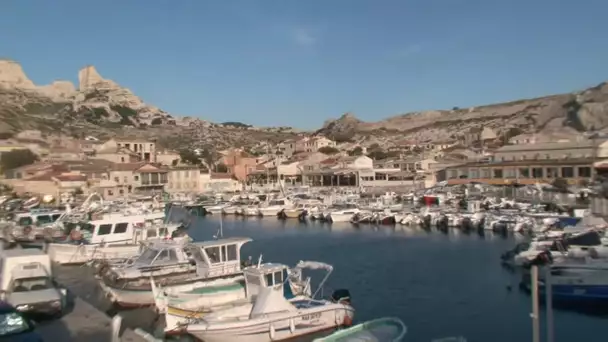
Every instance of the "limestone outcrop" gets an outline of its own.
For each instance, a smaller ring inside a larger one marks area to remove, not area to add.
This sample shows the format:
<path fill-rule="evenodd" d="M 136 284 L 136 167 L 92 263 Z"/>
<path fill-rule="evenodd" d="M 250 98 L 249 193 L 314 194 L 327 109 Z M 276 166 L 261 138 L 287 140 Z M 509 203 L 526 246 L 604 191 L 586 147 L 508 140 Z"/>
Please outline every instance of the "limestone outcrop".
<path fill-rule="evenodd" d="M 10 60 L 2 59 L 0 62 L 0 87 L 7 89 L 19 88 L 20 89 L 34 89 L 35 87 L 34 83 L 30 80 L 24 72 L 20 64 L 14 61 Z"/>

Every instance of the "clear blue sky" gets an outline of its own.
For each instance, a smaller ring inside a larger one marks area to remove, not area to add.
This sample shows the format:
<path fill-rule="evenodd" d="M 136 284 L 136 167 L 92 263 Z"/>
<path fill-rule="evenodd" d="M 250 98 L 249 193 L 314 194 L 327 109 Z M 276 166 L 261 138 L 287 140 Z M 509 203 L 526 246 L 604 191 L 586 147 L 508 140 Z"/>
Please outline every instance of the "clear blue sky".
<path fill-rule="evenodd" d="M 93 1 L 71 0 L 0 0 L 0 56 L 18 60 L 34 83 L 43 84 L 59 78 L 76 81 L 78 69 L 87 64 L 95 65 L 101 75 L 131 89 L 147 102 L 179 116 L 196 116 L 217 122 L 240 121 L 257 125 L 290 125 L 302 128 L 316 128 L 328 119 L 350 111 L 363 120 L 377 120 L 409 111 L 461 107 L 569 91 L 595 85 L 608 79 L 607 0 L 198 0 L 113 0 Z"/>

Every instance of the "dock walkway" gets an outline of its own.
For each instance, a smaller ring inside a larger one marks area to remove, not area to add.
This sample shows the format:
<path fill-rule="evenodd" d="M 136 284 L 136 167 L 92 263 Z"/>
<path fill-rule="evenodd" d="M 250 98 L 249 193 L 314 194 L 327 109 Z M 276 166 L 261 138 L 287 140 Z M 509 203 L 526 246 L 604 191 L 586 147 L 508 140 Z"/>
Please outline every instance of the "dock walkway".
<path fill-rule="evenodd" d="M 53 271 L 55 279 L 60 285 L 68 289 L 70 296 L 69 300 L 70 304 L 66 314 L 59 319 L 42 322 L 36 327 L 39 332 L 47 341 L 65 341 L 108 342 L 112 341 L 112 318 L 107 315 L 85 300 L 80 297 L 95 292 L 91 287 L 90 281 L 85 281 L 80 277 L 86 277 L 90 271 L 85 267 L 80 268 L 76 266 L 70 270 L 61 266 L 53 267 Z M 132 329 L 123 329 L 120 340 L 126 342 L 147 342 L 144 338 L 137 334 Z M 73 278 L 81 278 L 78 282 Z"/>

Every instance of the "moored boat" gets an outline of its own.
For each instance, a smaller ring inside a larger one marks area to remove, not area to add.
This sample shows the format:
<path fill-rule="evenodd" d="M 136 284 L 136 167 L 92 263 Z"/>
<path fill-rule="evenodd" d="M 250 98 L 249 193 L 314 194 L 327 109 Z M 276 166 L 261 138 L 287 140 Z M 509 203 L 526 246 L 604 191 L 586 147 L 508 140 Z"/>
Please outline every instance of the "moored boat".
<path fill-rule="evenodd" d="M 256 295 L 254 301 L 245 304 L 233 306 L 212 311 L 200 318 L 191 319 L 184 327 L 185 332 L 207 342 L 264 342 L 279 341 L 312 334 L 318 332 L 342 326 L 351 326 L 354 315 L 354 309 L 350 304 L 350 296 L 347 290 L 338 290 L 334 292 L 331 300 L 315 299 L 320 289 L 333 269 L 330 265 L 314 262 L 300 262 L 290 276 L 301 281 L 301 268 L 319 268 L 328 270 L 328 274 L 311 297 L 305 298 L 297 296 L 290 299 L 286 298 L 282 272 L 274 272 L 272 277 L 263 277 L 268 280 Z M 310 278 L 304 280 L 304 289 L 310 286 Z"/>
<path fill-rule="evenodd" d="M 328 336 L 321 338 L 317 338 L 312 342 L 398 342 L 402 340 L 406 334 L 407 329 L 403 322 L 397 318 L 381 318 L 359 324 L 346 329 L 340 330 Z"/>
<path fill-rule="evenodd" d="M 174 273 L 150 272 L 136 272 L 137 277 L 128 277 L 128 273 L 119 268 L 103 274 L 100 284 L 103 290 L 113 302 L 123 306 L 139 306 L 156 304 L 153 292 L 153 281 L 162 286 L 167 293 L 176 292 L 189 293 L 193 296 L 197 296 L 214 286 L 231 286 L 243 280 L 240 256 L 240 248 L 252 239 L 235 237 L 188 244 L 182 248 L 184 252 L 190 259 L 186 263 L 174 258 L 173 265 L 168 264 L 164 267 L 173 267 Z M 154 260 L 164 251 L 171 251 L 165 247 Z M 152 265 L 150 269 L 154 270 L 156 266 Z"/>

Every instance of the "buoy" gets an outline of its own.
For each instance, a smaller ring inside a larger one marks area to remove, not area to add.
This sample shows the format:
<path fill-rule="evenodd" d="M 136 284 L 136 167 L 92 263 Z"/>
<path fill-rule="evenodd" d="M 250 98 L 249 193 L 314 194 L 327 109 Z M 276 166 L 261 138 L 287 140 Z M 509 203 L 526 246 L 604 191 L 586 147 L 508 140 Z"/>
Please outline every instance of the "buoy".
<path fill-rule="evenodd" d="M 343 325 L 348 327 L 352 325 L 352 321 L 351 317 L 347 314 L 346 313 L 343 321 Z"/>

